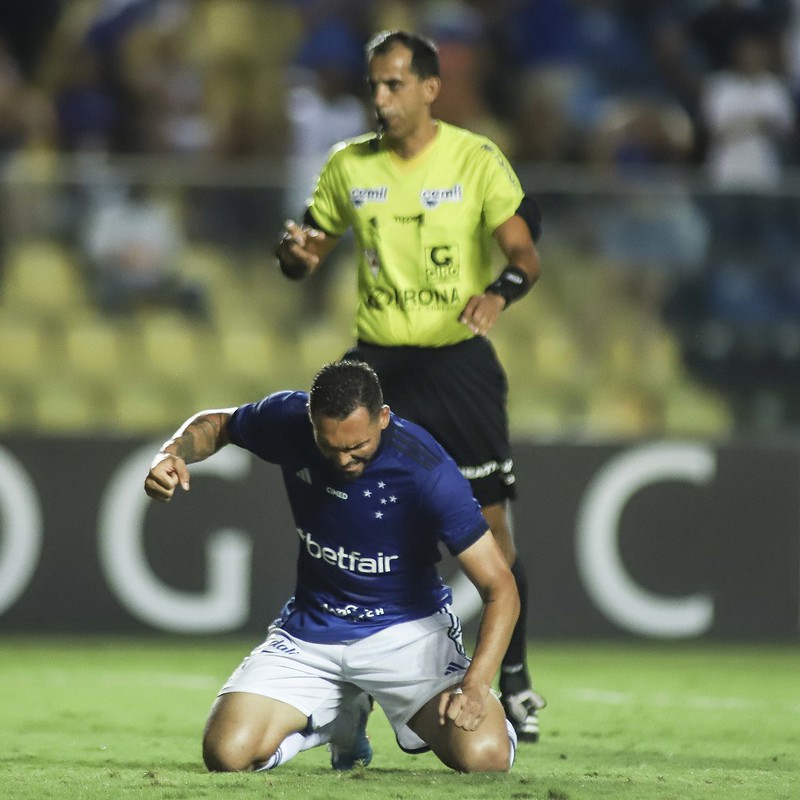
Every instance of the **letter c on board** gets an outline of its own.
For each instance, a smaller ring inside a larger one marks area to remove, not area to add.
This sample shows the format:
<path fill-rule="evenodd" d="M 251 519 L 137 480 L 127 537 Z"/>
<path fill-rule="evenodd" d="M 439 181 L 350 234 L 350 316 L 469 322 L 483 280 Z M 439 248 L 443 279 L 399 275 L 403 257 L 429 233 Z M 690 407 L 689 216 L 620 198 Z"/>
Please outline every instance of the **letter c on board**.
<path fill-rule="evenodd" d="M 42 516 L 36 490 L 23 467 L 15 457 L 4 449 L 0 447 L 0 615 L 9 609 L 26 589 L 36 569 L 42 546 Z"/>
<path fill-rule="evenodd" d="M 638 585 L 626 570 L 619 551 L 619 524 L 623 509 L 633 495 L 647 485 L 663 480 L 682 480 L 701 485 L 711 481 L 715 471 L 715 455 L 708 446 L 686 443 L 655 443 L 624 452 L 602 467 L 590 482 L 577 513 L 577 532 L 576 549 L 578 572 L 590 597 L 607 618 L 628 631 L 645 636 L 665 638 L 678 638 L 700 636 L 712 626 L 714 615 L 713 599 L 703 593 L 678 598 L 669 598 L 652 593 Z"/>

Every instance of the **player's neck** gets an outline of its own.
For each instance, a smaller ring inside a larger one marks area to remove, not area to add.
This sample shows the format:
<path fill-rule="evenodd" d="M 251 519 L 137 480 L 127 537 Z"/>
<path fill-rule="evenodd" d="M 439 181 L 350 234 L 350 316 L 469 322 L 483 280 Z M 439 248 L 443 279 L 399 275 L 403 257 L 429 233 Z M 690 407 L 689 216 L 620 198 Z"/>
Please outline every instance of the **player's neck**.
<path fill-rule="evenodd" d="M 433 141 L 437 136 L 439 129 L 438 121 L 429 119 L 412 134 L 404 139 L 396 141 L 387 141 L 387 147 L 398 157 L 405 160 L 410 160 L 414 158 L 424 151 Z"/>

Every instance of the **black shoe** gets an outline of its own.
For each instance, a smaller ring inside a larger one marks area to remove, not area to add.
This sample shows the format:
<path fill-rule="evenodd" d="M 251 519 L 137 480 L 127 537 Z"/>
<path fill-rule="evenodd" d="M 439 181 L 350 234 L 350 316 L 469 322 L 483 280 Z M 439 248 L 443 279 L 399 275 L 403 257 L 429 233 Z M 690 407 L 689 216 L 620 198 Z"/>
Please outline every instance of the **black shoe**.
<path fill-rule="evenodd" d="M 519 741 L 534 743 L 538 742 L 540 735 L 538 711 L 546 706 L 546 701 L 542 696 L 530 689 L 526 689 L 518 693 L 501 696 L 501 702 L 507 717 L 514 727 Z"/>

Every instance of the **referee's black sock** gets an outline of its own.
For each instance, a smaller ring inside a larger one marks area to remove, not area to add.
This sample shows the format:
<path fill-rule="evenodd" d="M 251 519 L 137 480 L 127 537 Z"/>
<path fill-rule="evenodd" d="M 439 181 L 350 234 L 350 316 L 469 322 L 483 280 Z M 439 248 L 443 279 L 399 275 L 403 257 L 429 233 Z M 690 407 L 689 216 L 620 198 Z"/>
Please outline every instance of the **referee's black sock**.
<path fill-rule="evenodd" d="M 528 592 L 526 571 L 521 559 L 517 558 L 511 568 L 518 590 L 520 601 L 520 614 L 512 634 L 508 649 L 502 661 L 499 682 L 500 694 L 515 694 L 531 687 L 526 662 L 526 637 Z"/>

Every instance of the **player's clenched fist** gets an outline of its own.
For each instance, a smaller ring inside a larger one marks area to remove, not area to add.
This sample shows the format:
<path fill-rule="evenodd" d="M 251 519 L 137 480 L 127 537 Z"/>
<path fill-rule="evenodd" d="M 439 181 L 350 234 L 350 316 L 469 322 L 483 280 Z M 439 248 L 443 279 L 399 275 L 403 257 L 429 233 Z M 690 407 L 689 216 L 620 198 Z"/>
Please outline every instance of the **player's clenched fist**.
<path fill-rule="evenodd" d="M 187 492 L 190 487 L 190 476 L 185 460 L 173 454 L 161 452 L 157 455 L 152 464 L 144 485 L 145 491 L 151 498 L 165 502 L 169 502 L 172 498 L 178 484 Z"/>

